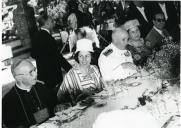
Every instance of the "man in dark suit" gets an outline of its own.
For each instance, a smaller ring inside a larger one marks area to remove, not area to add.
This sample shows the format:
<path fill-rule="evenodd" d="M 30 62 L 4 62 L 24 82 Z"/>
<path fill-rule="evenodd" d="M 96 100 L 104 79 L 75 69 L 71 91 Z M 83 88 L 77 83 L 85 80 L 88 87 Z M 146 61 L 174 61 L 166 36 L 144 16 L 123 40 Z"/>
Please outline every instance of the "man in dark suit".
<path fill-rule="evenodd" d="M 54 107 L 56 106 L 57 102 L 57 98 L 55 93 L 44 84 L 42 83 L 44 82 L 37 81 L 37 71 L 35 66 L 28 60 L 24 59 L 19 59 L 21 60 L 15 60 L 11 68 L 12 73 L 16 81 L 16 83 L 10 91 L 3 97 L 2 102 L 2 122 L 9 128 L 28 128 L 31 126 L 31 128 L 36 128 L 32 126 L 33 125 L 44 122 L 46 120 L 50 117 L 54 116 Z"/>
<path fill-rule="evenodd" d="M 146 46 L 152 50 L 155 49 L 157 52 L 162 44 L 162 40 L 166 37 L 169 37 L 169 33 L 168 32 L 165 28 L 165 18 L 163 13 L 161 12 L 155 12 L 155 13 L 153 17 L 153 22 L 154 26 L 153 27 L 147 35 L 145 39 L 146 41 Z"/>
<path fill-rule="evenodd" d="M 173 3 L 173 1 L 160 1 L 156 2 L 151 2 L 154 4 L 150 5 L 153 7 L 149 8 L 153 11 L 152 12 L 156 11 L 160 11 L 163 12 L 163 13 L 165 17 L 166 22 L 165 23 L 165 28 L 169 31 L 171 31 L 176 25 L 177 27 L 178 22 L 177 24 L 177 12 L 175 7 Z"/>
<path fill-rule="evenodd" d="M 149 13 L 150 12 L 149 10 L 143 1 L 132 1 L 134 2 L 130 3 L 130 7 L 128 13 L 128 17 L 129 21 L 131 19 L 136 19 L 138 20 L 140 24 L 140 29 L 141 35 L 144 39 L 145 37 L 150 30 L 152 26 L 151 17 Z"/>
<path fill-rule="evenodd" d="M 102 5 L 103 7 L 101 0 L 96 0 L 93 6 L 93 15 L 95 27 L 96 29 L 97 25 L 100 25 L 103 21 L 102 17 L 101 19 L 101 15 Z"/>
<path fill-rule="evenodd" d="M 31 52 L 32 57 L 36 59 L 38 72 L 38 79 L 43 81 L 47 84 L 48 84 L 50 88 L 54 88 L 57 84 L 61 83 L 63 79 L 62 74 L 61 68 L 65 68 L 63 69 L 68 72 L 71 67 L 71 66 L 66 60 L 60 53 L 58 50 L 57 44 L 55 39 L 51 36 L 51 32 L 54 26 L 54 23 L 52 19 L 45 14 L 42 14 L 39 19 L 39 25 L 41 26 L 41 30 L 37 33 L 35 35 L 32 44 L 32 54 Z"/>
<path fill-rule="evenodd" d="M 124 0 L 119 0 L 121 1 L 117 1 L 116 5 L 115 8 L 116 6 L 115 12 L 117 16 L 117 18 L 118 18 L 116 22 L 117 22 L 118 26 L 123 24 L 126 20 L 127 14 L 128 9 L 129 11 L 129 2 Z"/>

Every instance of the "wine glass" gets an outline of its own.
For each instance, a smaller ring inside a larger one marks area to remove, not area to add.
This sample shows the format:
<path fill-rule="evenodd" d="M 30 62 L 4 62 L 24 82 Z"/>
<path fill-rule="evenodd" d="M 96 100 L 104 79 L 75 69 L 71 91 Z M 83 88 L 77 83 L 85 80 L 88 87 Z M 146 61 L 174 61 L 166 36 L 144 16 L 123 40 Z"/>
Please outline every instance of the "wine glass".
<path fill-rule="evenodd" d="M 164 99 L 164 98 L 160 100 L 163 107 L 162 106 L 163 110 L 162 108 L 163 112 L 163 114 L 165 114 L 166 115 L 168 111 L 167 108 L 167 104 L 165 100 Z"/>
<path fill-rule="evenodd" d="M 109 98 L 109 82 L 107 81 L 102 80 L 102 81 L 104 85 L 103 89 L 106 93 L 108 100 Z"/>
<path fill-rule="evenodd" d="M 143 78 L 142 77 L 142 70 L 140 66 L 137 66 L 136 69 L 139 74 L 139 77 Z"/>
<path fill-rule="evenodd" d="M 177 107 L 177 113 L 181 114 L 180 113 L 180 109 L 179 111 L 180 107 L 180 98 L 178 92 L 175 92 L 173 95 L 173 99 Z"/>
<path fill-rule="evenodd" d="M 160 116 L 161 116 L 161 112 L 159 108 L 160 106 L 159 107 L 160 102 L 158 98 L 156 99 L 154 99 L 152 103 L 153 103 L 153 112 L 155 116 L 155 118 L 159 120 Z"/>

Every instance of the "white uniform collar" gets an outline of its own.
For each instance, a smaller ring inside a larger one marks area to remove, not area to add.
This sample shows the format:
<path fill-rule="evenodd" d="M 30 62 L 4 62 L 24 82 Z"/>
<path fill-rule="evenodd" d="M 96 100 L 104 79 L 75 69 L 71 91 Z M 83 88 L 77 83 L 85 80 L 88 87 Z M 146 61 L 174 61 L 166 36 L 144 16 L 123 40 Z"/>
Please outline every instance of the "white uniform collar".
<path fill-rule="evenodd" d="M 119 53 L 124 53 L 128 50 L 125 50 L 127 49 L 121 50 L 118 48 L 112 43 L 111 42 L 111 46 L 114 52 L 114 50 L 121 52 Z"/>
<path fill-rule="evenodd" d="M 41 30 L 45 30 L 46 31 L 50 34 L 50 31 L 49 30 L 45 28 L 41 28 Z"/>
<path fill-rule="evenodd" d="M 31 88 L 27 89 L 29 88 L 25 88 L 21 87 L 16 83 L 16 86 L 20 89 L 25 91 L 30 92 Z"/>

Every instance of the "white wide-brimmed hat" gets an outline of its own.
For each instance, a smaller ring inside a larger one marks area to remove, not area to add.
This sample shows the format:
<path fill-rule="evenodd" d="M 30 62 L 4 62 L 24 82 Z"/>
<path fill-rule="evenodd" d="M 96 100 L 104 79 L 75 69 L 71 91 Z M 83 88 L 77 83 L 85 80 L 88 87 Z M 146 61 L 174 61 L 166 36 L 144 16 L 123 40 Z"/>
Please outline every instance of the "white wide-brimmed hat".
<path fill-rule="evenodd" d="M 81 39 L 77 41 L 76 46 L 76 52 L 80 51 L 84 51 L 95 52 L 93 50 L 92 41 L 88 39 Z"/>
<path fill-rule="evenodd" d="M 140 25 L 138 20 L 136 19 L 132 20 L 130 20 L 125 23 L 124 26 L 125 29 L 128 30 L 135 27 Z"/>

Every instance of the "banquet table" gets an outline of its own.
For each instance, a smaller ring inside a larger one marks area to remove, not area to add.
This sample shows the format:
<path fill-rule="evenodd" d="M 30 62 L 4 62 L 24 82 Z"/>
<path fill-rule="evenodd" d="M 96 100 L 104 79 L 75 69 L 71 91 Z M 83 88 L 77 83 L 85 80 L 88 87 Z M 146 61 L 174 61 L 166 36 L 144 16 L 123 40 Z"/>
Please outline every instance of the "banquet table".
<path fill-rule="evenodd" d="M 107 112 L 115 110 L 122 110 L 127 109 L 144 111 L 150 113 L 154 117 L 155 117 L 158 122 L 160 126 L 160 128 L 167 128 L 164 126 L 168 126 L 168 123 L 174 119 L 177 120 L 177 124 L 173 127 L 168 127 L 171 128 L 176 128 L 180 126 L 180 123 L 178 123 L 179 118 L 180 120 L 180 115 L 178 105 L 179 101 L 179 92 L 173 94 L 178 94 L 178 95 L 174 97 L 177 101 L 178 102 L 173 102 L 175 101 L 171 100 L 167 105 L 165 100 L 165 105 L 161 104 L 160 106 L 158 99 L 162 100 L 162 98 L 166 100 L 170 98 L 165 93 L 165 97 L 156 93 L 154 93 L 153 100 L 152 102 L 146 102 L 146 105 L 142 106 L 139 101 L 138 98 L 144 96 L 142 95 L 151 92 L 156 92 L 161 86 L 162 81 L 153 77 L 149 76 L 146 77 L 137 77 L 126 80 L 123 82 L 114 82 L 108 85 L 105 85 L 105 89 L 101 92 L 93 96 L 95 101 L 92 105 L 85 109 L 73 120 L 67 122 L 60 125 L 56 124 L 55 122 L 60 119 L 61 115 L 57 115 L 49 120 L 48 123 L 46 123 L 46 122 L 41 125 L 39 125 L 39 128 L 46 128 L 46 124 L 50 123 L 52 123 L 56 125 L 55 127 L 60 128 L 92 128 L 92 126 L 96 119 L 100 113 Z M 169 106 L 169 103 L 172 104 L 171 107 L 166 108 L 162 106 Z M 178 91 L 178 88 L 173 91 Z M 105 95 L 107 96 L 103 98 L 102 96 L 106 96 Z"/>

